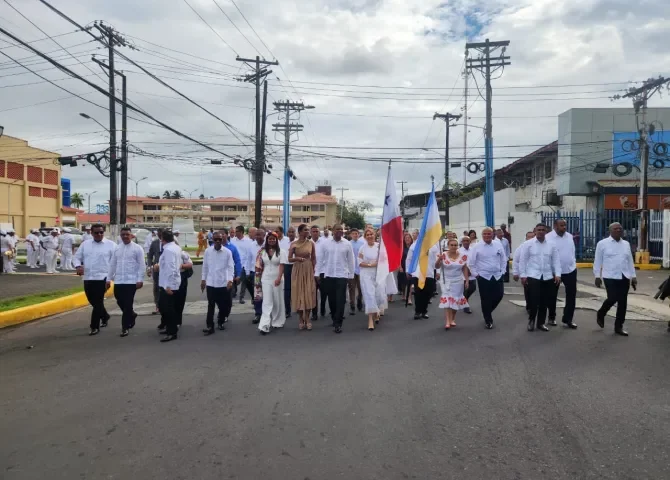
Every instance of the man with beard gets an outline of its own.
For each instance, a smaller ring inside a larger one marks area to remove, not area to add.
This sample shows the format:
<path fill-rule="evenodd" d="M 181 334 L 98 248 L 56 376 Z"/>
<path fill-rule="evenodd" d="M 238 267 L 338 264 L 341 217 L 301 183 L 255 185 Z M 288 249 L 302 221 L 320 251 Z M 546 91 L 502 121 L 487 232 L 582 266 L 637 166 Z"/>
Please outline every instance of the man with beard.
<path fill-rule="evenodd" d="M 219 330 L 224 330 L 225 317 L 229 314 L 232 302 L 231 292 L 235 273 L 235 265 L 231 249 L 223 247 L 223 236 L 221 232 L 216 232 L 213 236 L 214 245 L 205 250 L 202 269 L 201 292 L 206 290 L 208 303 L 206 322 L 206 328 L 202 331 L 207 336 L 214 334 L 214 311 L 215 305 L 219 308 L 218 322 Z"/>

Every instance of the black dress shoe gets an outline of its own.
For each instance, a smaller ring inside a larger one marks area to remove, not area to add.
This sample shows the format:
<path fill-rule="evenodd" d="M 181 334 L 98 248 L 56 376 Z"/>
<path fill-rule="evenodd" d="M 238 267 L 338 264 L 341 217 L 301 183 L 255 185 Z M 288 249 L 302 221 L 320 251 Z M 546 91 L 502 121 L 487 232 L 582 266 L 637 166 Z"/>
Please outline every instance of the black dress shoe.
<path fill-rule="evenodd" d="M 535 327 L 535 323 L 536 322 L 532 321 L 528 323 L 527 330 L 531 332 L 534 331 Z"/>
<path fill-rule="evenodd" d="M 544 324 L 537 327 L 538 329 L 539 330 L 547 332 L 551 330 Z"/>
<path fill-rule="evenodd" d="M 130 326 L 131 329 L 134 328 L 135 324 L 136 324 L 136 320 L 138 316 L 138 314 L 137 313 L 133 313 L 133 318 L 132 322 Z"/>
<path fill-rule="evenodd" d="M 334 332 L 338 334 L 342 333 L 342 328 L 340 326 L 336 326 L 334 330 Z"/>
<path fill-rule="evenodd" d="M 257 315 L 252 322 L 252 324 L 259 324 L 260 322 L 260 316 Z"/>
<path fill-rule="evenodd" d="M 225 327 L 223 323 L 219 323 L 218 325 L 218 329 L 222 331 L 225 330 Z"/>
<path fill-rule="evenodd" d="M 91 329 L 89 333 L 89 336 L 93 336 L 98 334 L 101 331 L 98 329 Z"/>
<path fill-rule="evenodd" d="M 129 330 L 122 330 L 122 334 L 121 332 L 120 337 L 125 337 L 129 335 Z"/>
<path fill-rule="evenodd" d="M 161 335 L 166 335 L 167 333 L 167 331 L 165 327 L 163 329 L 158 332 Z"/>
<path fill-rule="evenodd" d="M 604 316 L 602 317 L 599 315 L 597 315 L 597 323 L 600 328 L 604 328 Z"/>
<path fill-rule="evenodd" d="M 615 334 L 622 336 L 629 336 L 629 333 L 626 331 L 622 329 L 618 329 L 620 330 L 615 330 Z"/>
<path fill-rule="evenodd" d="M 549 319 L 548 324 L 551 326 L 557 326 L 557 323 L 555 319 Z"/>
<path fill-rule="evenodd" d="M 576 324 L 573 322 L 565 323 L 564 321 L 564 326 L 567 328 L 573 329 L 577 329 L 577 324 Z"/>
<path fill-rule="evenodd" d="M 421 318 L 424 319 L 429 319 L 430 317 L 426 314 L 425 313 L 421 315 Z"/>
<path fill-rule="evenodd" d="M 485 323 L 485 328 L 490 330 L 491 329 L 495 328 L 494 327 L 492 323 L 487 323 L 486 325 Z"/>
<path fill-rule="evenodd" d="M 161 343 L 171 342 L 169 341 L 177 340 L 177 335 L 168 335 L 159 341 L 161 341 Z"/>
<path fill-rule="evenodd" d="M 107 320 L 103 320 L 102 322 L 101 320 L 101 328 L 104 328 L 108 326 L 108 322 Z"/>
<path fill-rule="evenodd" d="M 160 324 L 156 327 L 159 330 L 164 330 L 166 327 L 166 325 L 162 323 Z"/>
<path fill-rule="evenodd" d="M 415 314 L 413 318 L 415 319 L 413 320 L 417 320 L 421 319 L 421 315 L 419 314 Z"/>
<path fill-rule="evenodd" d="M 206 337 L 207 336 L 211 335 L 215 333 L 215 329 L 213 328 L 207 328 L 202 330 Z"/>
<path fill-rule="evenodd" d="M 468 314 L 472 314 L 472 312 L 470 308 L 465 308 L 464 311 L 464 313 Z"/>

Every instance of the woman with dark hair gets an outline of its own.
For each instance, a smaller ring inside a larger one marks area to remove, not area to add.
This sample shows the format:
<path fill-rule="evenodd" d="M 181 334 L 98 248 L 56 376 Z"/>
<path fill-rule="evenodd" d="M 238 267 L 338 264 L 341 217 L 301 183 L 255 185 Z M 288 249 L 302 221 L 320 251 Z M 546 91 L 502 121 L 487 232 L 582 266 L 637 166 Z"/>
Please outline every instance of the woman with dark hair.
<path fill-rule="evenodd" d="M 477 234 L 475 230 L 470 230 L 468 233 L 469 238 L 470 236 L 471 241 L 471 245 L 473 245 L 478 241 L 477 236 Z"/>
<path fill-rule="evenodd" d="M 411 294 L 412 283 L 408 280 L 406 269 L 406 260 L 409 249 L 414 241 L 410 233 L 406 232 L 403 237 L 403 251 L 400 268 L 397 275 L 398 283 L 398 289 L 401 294 L 408 305 L 412 305 Z"/>
<path fill-rule="evenodd" d="M 302 223 L 298 228 L 298 238 L 291 244 L 288 256 L 288 260 L 293 266 L 291 277 L 291 304 L 293 309 L 298 312 L 299 318 L 299 330 L 305 329 L 311 330 L 310 314 L 312 310 L 316 305 L 316 286 L 314 278 L 316 261 L 315 244 L 309 239 L 310 233 L 309 227 Z"/>
<path fill-rule="evenodd" d="M 284 271 L 284 265 L 287 261 L 287 253 L 281 251 L 277 234 L 269 231 L 265 239 L 265 245 L 260 249 L 256 259 L 255 276 L 255 299 L 258 301 L 262 300 L 262 313 L 258 328 L 261 334 L 265 335 L 270 332 L 271 328 L 282 328 L 285 322 L 284 289 L 283 275 Z"/>

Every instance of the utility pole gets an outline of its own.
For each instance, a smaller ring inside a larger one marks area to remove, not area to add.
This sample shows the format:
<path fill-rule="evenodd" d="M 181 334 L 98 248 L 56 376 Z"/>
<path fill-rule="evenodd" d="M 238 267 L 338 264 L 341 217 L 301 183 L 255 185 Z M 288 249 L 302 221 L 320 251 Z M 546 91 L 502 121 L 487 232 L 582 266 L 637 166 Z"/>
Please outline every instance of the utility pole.
<path fill-rule="evenodd" d="M 344 222 L 343 221 L 344 205 L 344 192 L 349 190 L 350 189 L 346 188 L 340 187 L 342 188 L 335 189 L 341 191 L 341 206 L 340 219 L 340 223 Z"/>
<path fill-rule="evenodd" d="M 106 45 L 108 50 L 109 88 L 109 118 L 110 150 L 109 154 L 110 164 L 110 196 L 109 200 L 110 214 L 110 227 L 112 238 L 116 238 L 119 233 L 119 225 L 120 221 L 119 214 L 118 179 L 119 166 L 117 160 L 116 117 L 116 102 L 117 102 L 115 85 L 114 50 L 114 46 L 127 46 L 126 40 L 111 27 L 97 21 L 94 25 L 101 35 L 99 39 Z M 125 100 L 123 104 L 125 106 Z"/>
<path fill-rule="evenodd" d="M 267 95 L 268 85 L 267 81 L 263 81 L 263 94 L 261 124 L 260 149 L 260 163 L 258 160 L 255 164 L 256 181 L 255 186 L 255 223 L 257 228 L 260 227 L 263 222 L 262 218 L 262 196 L 263 176 L 264 172 L 268 173 L 265 161 L 265 147 L 267 111 Z"/>
<path fill-rule="evenodd" d="M 260 86 L 263 79 L 272 72 L 265 67 L 261 68 L 261 65 L 278 65 L 278 61 L 269 61 L 262 59 L 258 56 L 253 59 L 242 58 L 237 56 L 235 60 L 249 64 L 253 64 L 254 72 L 245 76 L 242 81 L 255 84 L 256 90 L 256 94 L 255 98 L 256 108 L 255 139 L 255 161 L 254 165 L 255 177 L 255 218 L 254 223 L 257 228 L 260 227 L 262 215 L 262 186 L 264 167 L 264 160 L 263 141 L 261 135 L 261 111 Z M 263 123 L 265 116 L 263 113 Z"/>
<path fill-rule="evenodd" d="M 464 95 L 465 101 L 463 111 L 464 111 L 463 118 L 464 125 L 463 136 L 463 177 L 462 184 L 464 189 L 467 184 L 467 173 L 468 135 L 468 102 L 469 104 L 468 95 L 469 72 L 466 66 L 463 73 L 464 79 Z M 471 205 L 468 200 L 468 229 L 470 228 L 471 214 Z M 465 52 L 466 58 L 468 53 L 466 48 Z"/>
<path fill-rule="evenodd" d="M 450 124 L 451 120 L 458 121 L 463 115 L 454 115 L 450 113 L 442 114 L 435 113 L 433 119 L 441 118 L 445 121 L 446 138 L 445 139 L 445 169 L 444 182 L 443 197 L 445 212 L 445 220 L 444 229 L 448 228 L 450 224 L 449 209 L 449 182 L 450 178 L 449 173 L 449 156 L 450 128 L 457 126 L 454 124 Z"/>
<path fill-rule="evenodd" d="M 665 85 L 670 84 L 670 78 L 658 77 L 660 78 L 646 80 L 641 87 L 629 89 L 628 93 L 622 96 L 615 95 L 614 99 L 625 98 L 632 98 L 640 137 L 640 190 L 638 198 L 638 208 L 640 215 L 639 225 L 638 246 L 636 254 L 636 263 L 643 263 L 648 264 L 650 260 L 650 254 L 648 248 L 648 178 L 649 156 L 649 135 L 654 133 L 646 119 L 648 100 Z"/>
<path fill-rule="evenodd" d="M 401 185 L 401 206 L 400 204 L 401 210 L 401 214 L 403 221 L 403 229 L 407 228 L 406 227 L 405 222 L 405 205 L 404 200 L 405 194 L 404 185 L 409 182 L 405 181 L 397 181 L 396 183 L 402 184 Z"/>
<path fill-rule="evenodd" d="M 313 106 L 306 106 L 301 102 L 291 102 L 287 100 L 283 102 L 274 102 L 275 110 L 279 112 L 284 112 L 284 123 L 279 123 L 273 124 L 273 131 L 284 133 L 284 147 L 285 153 L 284 176 L 283 201 L 283 216 L 282 221 L 285 231 L 290 225 L 290 180 L 296 178 L 289 166 L 289 149 L 291 133 L 297 133 L 303 130 L 304 126 L 298 123 L 291 123 L 290 118 L 291 112 L 300 112 L 306 109 L 313 109 Z"/>
<path fill-rule="evenodd" d="M 466 52 L 473 48 L 481 54 L 476 58 L 466 58 L 466 64 L 468 71 L 477 70 L 484 76 L 486 84 L 486 116 L 485 139 L 485 170 L 486 178 L 484 199 L 485 203 L 485 209 L 486 225 L 493 227 L 495 223 L 494 196 L 493 142 L 492 135 L 492 97 L 491 74 L 511 64 L 509 56 L 505 56 L 506 49 L 510 41 L 498 41 L 492 42 L 486 38 L 485 42 L 471 43 L 466 43 Z M 492 59 L 492 54 L 501 49 L 501 55 Z"/>
<path fill-rule="evenodd" d="M 128 180 L 128 153 L 127 130 L 127 76 L 122 72 L 117 70 L 113 70 L 114 74 L 121 76 L 122 80 L 122 118 L 121 141 L 121 153 L 122 157 L 120 161 L 120 166 L 118 169 L 120 172 L 120 221 L 120 225 L 125 225 L 127 222 L 127 202 Z M 107 75 L 112 75 L 107 64 L 93 57 L 92 60 L 107 71 Z"/>

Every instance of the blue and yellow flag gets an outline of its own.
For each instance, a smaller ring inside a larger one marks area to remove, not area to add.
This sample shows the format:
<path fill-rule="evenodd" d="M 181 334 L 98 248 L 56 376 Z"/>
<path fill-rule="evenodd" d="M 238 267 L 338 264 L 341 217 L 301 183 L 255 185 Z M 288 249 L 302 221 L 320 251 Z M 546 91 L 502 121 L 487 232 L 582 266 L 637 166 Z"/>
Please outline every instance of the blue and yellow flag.
<path fill-rule="evenodd" d="M 429 250 L 439 242 L 442 234 L 442 230 L 439 213 L 433 186 L 426 208 L 422 224 L 419 235 L 417 239 L 410 267 L 408 271 L 418 279 L 418 284 L 419 288 L 424 288 L 427 272 L 434 267 L 429 264 Z"/>

